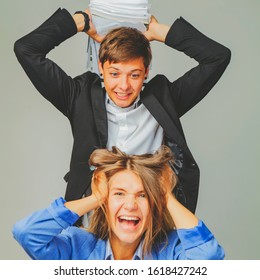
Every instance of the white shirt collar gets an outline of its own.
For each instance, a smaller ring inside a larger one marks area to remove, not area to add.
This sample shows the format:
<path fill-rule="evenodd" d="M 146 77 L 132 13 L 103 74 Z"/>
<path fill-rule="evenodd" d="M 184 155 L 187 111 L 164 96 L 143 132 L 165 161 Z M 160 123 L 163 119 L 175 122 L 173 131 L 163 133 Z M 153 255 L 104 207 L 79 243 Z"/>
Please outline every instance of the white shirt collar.
<path fill-rule="evenodd" d="M 141 104 L 140 101 L 140 95 L 138 95 L 134 103 L 128 107 L 124 108 L 117 106 L 108 95 L 106 92 L 106 104 L 110 104 L 118 113 L 125 113 L 131 111 L 135 109 Z"/>

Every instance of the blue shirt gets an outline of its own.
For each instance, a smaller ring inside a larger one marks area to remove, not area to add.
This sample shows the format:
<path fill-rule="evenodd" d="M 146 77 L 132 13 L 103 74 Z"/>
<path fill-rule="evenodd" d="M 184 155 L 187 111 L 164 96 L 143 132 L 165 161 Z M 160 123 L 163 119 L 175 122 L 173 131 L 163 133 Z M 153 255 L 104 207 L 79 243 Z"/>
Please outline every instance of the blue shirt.
<path fill-rule="evenodd" d="M 108 239 L 106 242 L 106 251 L 105 260 L 114 260 L 113 252 L 111 246 L 110 242 Z M 143 259 L 142 254 L 143 244 L 143 240 L 142 240 L 136 250 L 133 256 L 132 260 L 141 260 Z"/>
<path fill-rule="evenodd" d="M 62 197 L 56 200 L 47 208 L 36 212 L 16 223 L 13 228 L 13 233 L 14 237 L 20 244 L 32 259 L 63 260 L 105 260 L 107 253 L 107 241 L 99 239 L 93 234 L 84 229 L 73 226 L 72 225 L 78 220 L 79 216 L 64 206 L 65 201 Z M 224 259 L 224 250 L 218 243 L 214 236 L 209 230 L 204 223 L 200 220 L 196 227 L 189 229 L 183 229 L 173 230 L 168 233 L 168 244 L 157 244 L 157 247 L 152 249 L 151 255 L 143 257 L 145 259 L 151 259 L 158 260 L 195 259 L 199 260 L 206 259 Z"/>

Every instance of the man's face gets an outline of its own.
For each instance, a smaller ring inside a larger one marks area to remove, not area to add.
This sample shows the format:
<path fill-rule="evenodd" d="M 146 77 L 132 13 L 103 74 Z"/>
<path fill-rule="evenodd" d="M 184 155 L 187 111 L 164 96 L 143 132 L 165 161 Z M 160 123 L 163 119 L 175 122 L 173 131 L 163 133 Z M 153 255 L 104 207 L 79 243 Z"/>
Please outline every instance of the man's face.
<path fill-rule="evenodd" d="M 105 62 L 102 67 L 101 63 L 99 63 L 99 67 L 100 71 L 103 75 L 104 83 L 106 90 L 111 100 L 118 106 L 123 108 L 128 107 L 133 104 L 137 97 L 141 91 L 145 77 L 147 77 L 148 73 L 148 69 L 145 69 L 142 57 L 128 62 L 120 63 L 111 63 L 108 61 Z"/>

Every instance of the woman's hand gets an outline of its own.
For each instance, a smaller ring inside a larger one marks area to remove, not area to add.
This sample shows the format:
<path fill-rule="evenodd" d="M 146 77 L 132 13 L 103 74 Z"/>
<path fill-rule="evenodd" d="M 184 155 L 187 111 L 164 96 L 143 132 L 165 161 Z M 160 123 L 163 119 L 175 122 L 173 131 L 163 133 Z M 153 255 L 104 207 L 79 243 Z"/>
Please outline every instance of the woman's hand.
<path fill-rule="evenodd" d="M 173 190 L 176 185 L 176 181 L 177 179 L 175 175 L 174 176 L 173 171 L 170 166 L 169 164 L 163 171 L 162 177 L 161 180 L 161 184 L 164 188 L 166 203 L 167 208 L 174 222 L 177 229 L 182 228 L 191 228 L 195 227 L 198 223 L 198 220 L 196 216 L 185 207 L 178 201 L 173 193 Z"/>
<path fill-rule="evenodd" d="M 102 171 L 98 171 L 96 170 L 93 175 L 92 178 L 92 183 L 91 187 L 92 189 L 92 193 L 96 198 L 98 201 L 98 202 L 102 204 L 104 202 L 108 195 L 108 182 L 106 176 Z"/>
<path fill-rule="evenodd" d="M 92 177 L 92 193 L 90 196 L 84 197 L 80 199 L 66 202 L 64 206 L 81 216 L 99 207 L 105 200 L 108 194 L 108 185 L 106 176 L 103 172 L 99 171 L 95 171 Z"/>
<path fill-rule="evenodd" d="M 161 186 L 163 186 L 166 200 L 166 203 L 168 203 L 169 197 L 172 196 L 173 196 L 173 190 L 176 185 L 176 182 L 177 178 L 173 172 L 169 164 L 167 167 L 167 168 L 164 169 L 160 180 L 161 180 Z"/>
<path fill-rule="evenodd" d="M 168 167 L 165 171 L 164 169 L 163 179 L 164 187 L 165 187 L 166 197 L 167 208 L 174 222 L 177 229 L 182 228 L 192 228 L 198 225 L 198 218 L 190 211 L 178 201 L 173 193 L 173 190 L 176 185 L 176 177 L 173 177 L 173 172 L 169 165 Z"/>

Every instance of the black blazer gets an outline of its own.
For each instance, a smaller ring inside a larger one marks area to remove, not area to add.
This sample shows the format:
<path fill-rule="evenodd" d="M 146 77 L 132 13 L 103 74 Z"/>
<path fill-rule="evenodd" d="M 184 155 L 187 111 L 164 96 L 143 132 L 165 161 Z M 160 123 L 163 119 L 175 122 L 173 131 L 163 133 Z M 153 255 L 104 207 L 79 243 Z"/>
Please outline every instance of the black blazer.
<path fill-rule="evenodd" d="M 105 102 L 105 93 L 101 86 L 101 82 L 99 76 L 91 72 L 87 72 L 74 78 L 69 77 L 57 64 L 46 58 L 46 54 L 56 46 L 77 33 L 76 26 L 70 14 L 64 9 L 59 9 L 46 21 L 39 27 L 16 42 L 14 48 L 17 57 L 28 76 L 38 91 L 69 119 L 71 126 L 74 140 L 69 172 L 65 177 L 68 183 L 64 199 L 70 200 L 79 199 L 84 193 L 91 194 L 91 180 L 92 172 L 88 163 L 89 156 L 96 148 L 106 148 L 108 129 Z M 230 60 L 231 55 L 230 50 L 218 43 L 208 38 L 183 19 L 179 18 L 172 25 L 166 39 L 165 44 L 188 55 L 198 61 L 198 65 L 172 83 L 164 75 L 158 75 L 148 82 L 141 93 L 141 101 L 164 129 L 164 144 L 168 145 L 175 154 L 176 162 L 172 167 L 178 175 L 179 179 L 178 185 L 175 189 L 176 197 L 187 207 L 195 213 L 198 194 L 199 178 L 199 169 L 187 145 L 179 118 L 200 101 L 210 90 L 222 75 Z"/>

